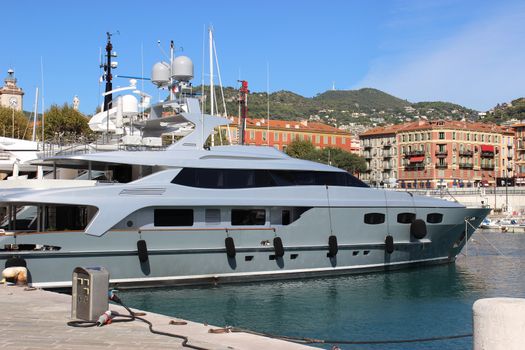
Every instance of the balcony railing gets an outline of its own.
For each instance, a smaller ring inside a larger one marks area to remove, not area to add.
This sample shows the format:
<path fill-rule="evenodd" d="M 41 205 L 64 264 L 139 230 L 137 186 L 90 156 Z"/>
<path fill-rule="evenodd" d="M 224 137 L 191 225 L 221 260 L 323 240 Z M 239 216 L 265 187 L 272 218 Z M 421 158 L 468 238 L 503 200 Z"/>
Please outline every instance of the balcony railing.
<path fill-rule="evenodd" d="M 481 167 L 481 169 L 486 170 L 494 170 L 495 166 L 494 164 L 482 164 Z"/>
<path fill-rule="evenodd" d="M 436 150 L 435 155 L 438 157 L 446 157 L 448 155 L 448 151 L 446 150 Z"/>
<path fill-rule="evenodd" d="M 368 149 L 372 148 L 372 145 L 370 144 L 365 144 L 363 145 L 364 149 Z"/>
<path fill-rule="evenodd" d="M 390 142 L 386 142 L 388 143 L 383 144 L 383 148 L 388 148 L 392 147 L 392 143 Z"/>
<path fill-rule="evenodd" d="M 466 157 L 472 157 L 473 155 L 473 151 L 469 150 L 464 150 L 459 152 L 459 156 Z"/>
<path fill-rule="evenodd" d="M 481 157 L 484 158 L 494 158 L 494 152 L 481 152 Z"/>
<path fill-rule="evenodd" d="M 446 169 L 448 167 L 448 163 L 444 162 L 446 163 L 436 163 L 435 165 L 436 169 Z"/>
<path fill-rule="evenodd" d="M 424 156 L 426 152 L 419 150 L 415 151 L 409 151 L 405 152 L 405 157 L 423 156 Z"/>
<path fill-rule="evenodd" d="M 425 168 L 425 164 L 423 163 L 410 163 L 406 165 L 405 166 L 405 170 L 423 170 Z"/>
<path fill-rule="evenodd" d="M 383 154 L 383 158 L 391 158 L 392 156 L 391 152 L 384 152 Z"/>
<path fill-rule="evenodd" d="M 459 168 L 462 169 L 473 169 L 473 164 L 469 163 L 459 163 Z"/>

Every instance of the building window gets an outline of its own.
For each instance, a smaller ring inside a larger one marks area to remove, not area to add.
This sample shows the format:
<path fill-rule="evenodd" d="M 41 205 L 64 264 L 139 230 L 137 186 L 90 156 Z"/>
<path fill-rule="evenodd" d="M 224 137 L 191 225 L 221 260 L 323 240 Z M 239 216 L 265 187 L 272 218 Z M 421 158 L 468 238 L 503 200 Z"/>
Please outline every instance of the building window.
<path fill-rule="evenodd" d="M 333 136 L 331 138 L 331 144 L 334 145 L 336 144 L 336 138 L 337 137 Z"/>
<path fill-rule="evenodd" d="M 343 145 L 346 144 L 346 137 L 342 137 L 341 140 L 341 141 Z"/>
<path fill-rule="evenodd" d="M 315 138 L 317 144 L 321 143 L 320 142 L 320 135 L 316 135 Z"/>
<path fill-rule="evenodd" d="M 455 140 L 456 140 L 456 132 L 452 132 L 452 139 Z"/>
<path fill-rule="evenodd" d="M 265 225 L 266 221 L 265 213 L 266 214 L 265 209 L 231 209 L 231 224 L 235 226 L 244 225 Z"/>
<path fill-rule="evenodd" d="M 283 133 L 282 138 L 283 142 L 287 142 L 287 136 L 288 134 L 287 133 Z"/>
<path fill-rule="evenodd" d="M 273 141 L 279 141 L 279 133 L 277 132 L 276 131 L 273 135 Z"/>
<path fill-rule="evenodd" d="M 325 135 L 323 138 L 324 140 L 323 139 L 324 144 L 328 144 L 328 136 Z"/>
<path fill-rule="evenodd" d="M 439 139 L 441 140 L 445 139 L 445 132 L 439 132 Z"/>
<path fill-rule="evenodd" d="M 194 217 L 192 209 L 154 209 L 154 226 L 160 227 L 167 226 L 193 226 Z"/>
<path fill-rule="evenodd" d="M 268 132 L 264 131 L 262 133 L 262 140 L 265 141 L 266 141 L 267 137 L 267 133 Z"/>

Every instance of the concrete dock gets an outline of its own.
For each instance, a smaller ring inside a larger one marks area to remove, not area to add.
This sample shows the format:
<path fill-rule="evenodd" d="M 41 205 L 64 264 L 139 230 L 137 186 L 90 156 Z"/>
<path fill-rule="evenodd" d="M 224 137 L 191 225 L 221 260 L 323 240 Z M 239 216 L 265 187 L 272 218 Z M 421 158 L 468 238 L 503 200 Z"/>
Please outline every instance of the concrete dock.
<path fill-rule="evenodd" d="M 77 328 L 68 326 L 66 322 L 71 321 L 71 296 L 42 290 L 32 290 L 16 286 L 8 286 L 0 284 L 0 327 L 1 331 L 0 348 L 32 350 L 41 349 L 131 349 L 188 349 L 182 346 L 182 340 L 161 335 L 152 334 L 145 323 L 139 321 L 118 323 L 114 323 L 101 327 Z M 183 335 L 189 338 L 188 344 L 207 349 L 280 349 L 303 350 L 316 348 L 250 334 L 237 332 L 216 334 L 209 333 L 209 329 L 217 329 L 218 327 L 187 321 L 187 325 L 170 325 L 171 317 L 147 312 L 146 319 L 151 322 L 155 330 Z M 128 314 L 123 307 L 111 304 L 109 308 L 122 314 Z"/>

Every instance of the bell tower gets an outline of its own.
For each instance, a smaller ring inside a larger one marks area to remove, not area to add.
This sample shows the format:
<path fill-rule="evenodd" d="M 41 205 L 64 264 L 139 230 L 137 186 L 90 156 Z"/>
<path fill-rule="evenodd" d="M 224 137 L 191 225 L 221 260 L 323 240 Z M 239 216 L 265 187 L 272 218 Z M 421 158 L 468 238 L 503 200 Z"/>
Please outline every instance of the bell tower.
<path fill-rule="evenodd" d="M 24 93 L 22 89 L 17 86 L 17 80 L 14 75 L 14 70 L 10 68 L 7 72 L 8 74 L 4 80 L 4 86 L 0 88 L 0 106 L 14 109 L 19 111 L 23 111 L 23 97 Z"/>

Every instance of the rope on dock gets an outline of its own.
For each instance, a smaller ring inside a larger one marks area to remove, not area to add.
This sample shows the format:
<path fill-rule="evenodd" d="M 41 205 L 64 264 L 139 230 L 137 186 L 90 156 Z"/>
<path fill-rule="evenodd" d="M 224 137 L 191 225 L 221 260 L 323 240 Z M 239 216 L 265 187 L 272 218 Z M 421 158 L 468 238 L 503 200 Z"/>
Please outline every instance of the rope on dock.
<path fill-rule="evenodd" d="M 387 344 L 414 343 L 449 340 L 472 337 L 472 333 L 455 335 L 431 337 L 423 338 L 401 339 L 373 340 L 344 340 L 320 339 L 301 337 L 283 336 L 266 333 L 257 332 L 234 327 L 227 327 L 229 332 L 241 332 L 283 340 L 285 340 L 305 344 L 339 344 L 362 345 Z"/>

